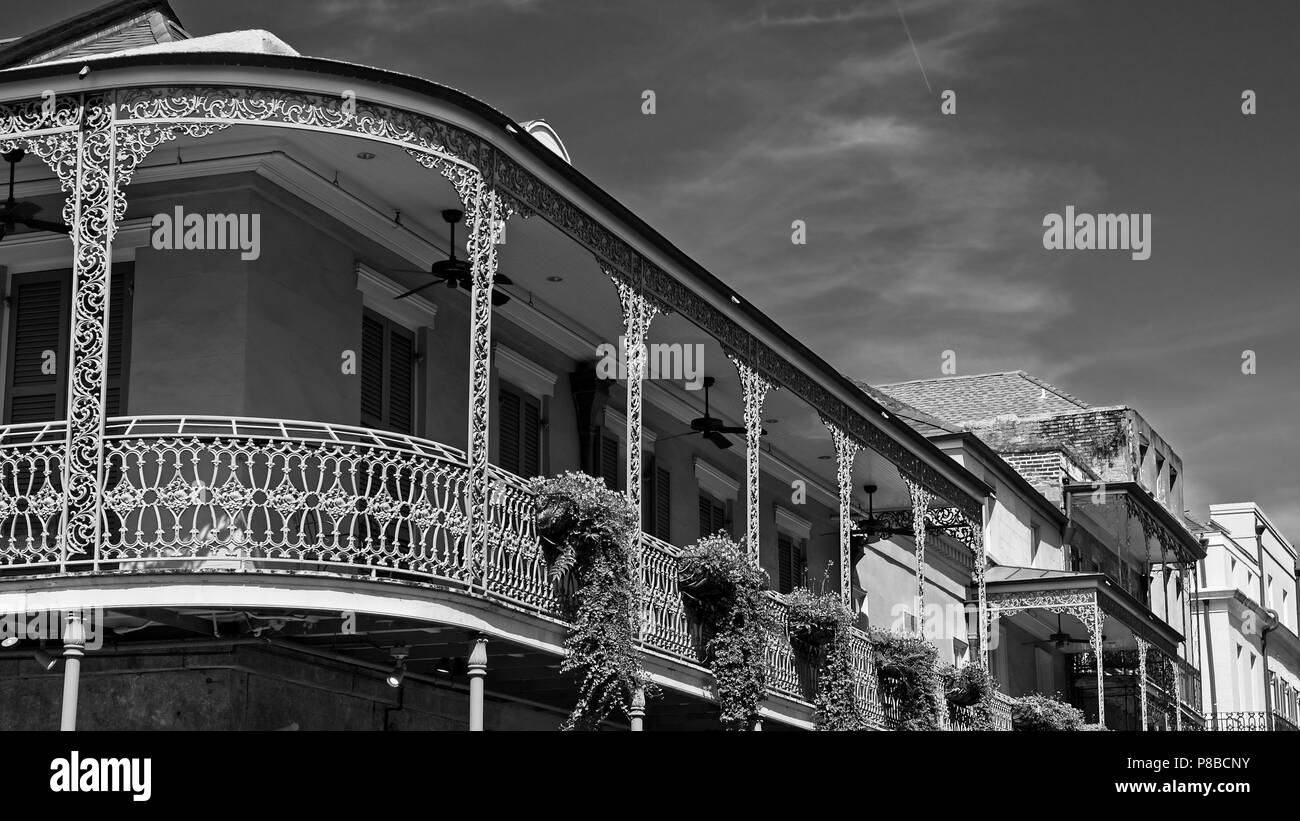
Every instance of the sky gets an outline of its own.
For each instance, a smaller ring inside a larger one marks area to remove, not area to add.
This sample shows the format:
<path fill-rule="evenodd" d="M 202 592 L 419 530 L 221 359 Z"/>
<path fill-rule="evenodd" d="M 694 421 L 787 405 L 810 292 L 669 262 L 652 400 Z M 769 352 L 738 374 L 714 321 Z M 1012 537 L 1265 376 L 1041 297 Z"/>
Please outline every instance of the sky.
<path fill-rule="evenodd" d="M 1023 369 L 1096 406 L 1136 407 L 1183 459 L 1188 507 L 1200 519 L 1211 502 L 1257 501 L 1294 542 L 1300 541 L 1300 471 L 1296 471 L 1300 341 L 1297 203 L 1300 188 L 1300 4 L 1292 0 L 661 0 L 278 0 L 171 0 L 187 29 L 195 36 L 250 27 L 271 30 L 303 54 L 352 61 L 422 76 L 477 96 L 517 120 L 544 118 L 557 129 L 578 168 L 843 372 L 875 384 L 940 376 L 946 350 L 961 374 Z M 1072 205 L 1078 213 L 1150 214 L 1150 259 L 1136 260 L 1125 250 L 1045 250 L 1043 220 Z M 93 2 L 46 1 L 7 9 L 2 36 L 22 34 L 84 10 Z M 806 244 L 790 242 L 794 219 L 807 224 Z M 642 114 L 643 91 L 655 91 L 656 113 Z M 945 90 L 955 93 L 956 114 L 940 111 Z M 1256 114 L 1241 112 L 1246 89 L 1255 93 Z M 1254 373 L 1243 373 L 1246 351 L 1254 352 Z"/>

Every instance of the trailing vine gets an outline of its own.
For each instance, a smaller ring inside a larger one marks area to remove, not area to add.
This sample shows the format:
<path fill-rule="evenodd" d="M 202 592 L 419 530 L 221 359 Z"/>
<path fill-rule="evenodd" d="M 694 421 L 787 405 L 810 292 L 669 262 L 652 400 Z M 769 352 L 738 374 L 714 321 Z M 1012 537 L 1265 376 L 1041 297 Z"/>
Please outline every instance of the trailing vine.
<path fill-rule="evenodd" d="M 1163 654 L 1148 651 L 1148 659 L 1147 666 L 1153 681 L 1162 693 L 1156 697 L 1157 706 L 1165 715 L 1168 724 L 1171 728 L 1175 723 L 1178 707 L 1176 696 L 1176 673 L 1173 661 Z"/>
<path fill-rule="evenodd" d="M 968 707 L 972 730 L 993 730 L 995 726 L 994 720 L 993 701 L 995 697 L 996 685 L 990 673 L 981 664 L 969 663 L 959 668 L 953 665 L 946 665 L 940 670 L 946 699 L 950 706 L 950 712 L 957 707 Z"/>
<path fill-rule="evenodd" d="M 1059 694 L 1050 697 L 1040 694 L 1032 694 L 1013 699 L 1012 710 L 1013 730 L 1018 731 L 1079 731 L 1085 729 L 1085 718 L 1082 712 L 1062 699 Z"/>
<path fill-rule="evenodd" d="M 775 619 L 763 605 L 764 592 L 768 583 L 768 575 L 752 561 L 743 547 L 724 535 L 715 535 L 700 540 L 683 551 L 678 562 L 678 583 L 689 613 L 703 628 L 703 655 L 715 678 L 721 723 L 727 730 L 744 730 L 752 725 L 767 694 L 765 652 L 768 633 L 775 625 Z"/>
<path fill-rule="evenodd" d="M 942 681 L 936 662 L 937 651 L 936 647 L 917 635 L 874 628 L 868 633 L 873 649 L 882 693 L 897 705 L 897 714 L 889 717 L 889 729 L 910 731 L 917 730 L 936 730 L 940 728 L 941 710 L 946 710 L 941 697 Z"/>
<path fill-rule="evenodd" d="M 820 662 L 817 687 L 814 703 L 816 710 L 816 726 L 818 730 L 837 731 L 866 729 L 867 723 L 861 706 L 857 702 L 852 655 L 852 639 L 853 615 L 836 592 L 815 593 L 804 588 L 797 588 L 787 596 L 788 610 L 788 627 L 797 647 L 811 648 L 815 659 Z"/>
<path fill-rule="evenodd" d="M 565 640 L 566 656 L 560 667 L 561 673 L 574 673 L 579 681 L 579 700 L 561 728 L 565 730 L 593 730 L 616 709 L 627 715 L 633 693 L 645 684 L 640 655 L 634 644 L 632 619 L 642 582 L 633 574 L 633 540 L 640 518 L 624 496 L 607 488 L 602 480 L 581 473 L 567 472 L 553 478 L 534 480 L 538 530 L 553 580 L 572 574 L 574 592 L 570 602 L 572 626 Z"/>

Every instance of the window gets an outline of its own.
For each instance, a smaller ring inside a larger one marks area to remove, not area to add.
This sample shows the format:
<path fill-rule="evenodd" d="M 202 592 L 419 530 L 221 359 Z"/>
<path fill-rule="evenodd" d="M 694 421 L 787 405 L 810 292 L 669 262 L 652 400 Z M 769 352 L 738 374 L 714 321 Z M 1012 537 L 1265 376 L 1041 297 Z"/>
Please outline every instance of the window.
<path fill-rule="evenodd" d="M 414 434 L 415 360 L 415 338 L 411 331 L 374 311 L 364 309 L 362 325 L 361 383 L 361 426 L 408 434 Z"/>
<path fill-rule="evenodd" d="M 71 301 L 71 270 L 56 271 L 13 275 L 11 282 L 4 415 L 6 425 L 66 419 Z M 133 262 L 113 265 L 110 288 L 106 381 L 106 414 L 112 417 L 126 412 L 129 366 Z"/>
<path fill-rule="evenodd" d="M 541 404 L 537 399 L 502 383 L 498 390 L 497 435 L 499 467 L 521 477 L 533 477 L 542 473 L 541 454 Z"/>
<path fill-rule="evenodd" d="M 671 496 L 670 491 L 671 475 L 668 469 L 656 466 L 654 455 L 645 451 L 642 462 L 643 483 L 642 488 L 642 526 L 646 533 L 671 544 L 670 533 L 671 512 L 670 503 Z"/>
<path fill-rule="evenodd" d="M 1070 570 L 1076 572 L 1082 571 L 1083 567 L 1083 563 L 1080 549 L 1074 546 L 1070 546 L 1069 553 Z"/>
<path fill-rule="evenodd" d="M 729 534 L 729 523 L 727 519 L 727 509 L 725 504 L 711 495 L 702 492 L 699 496 L 699 513 L 700 537 L 705 537 L 721 531 Z"/>
<path fill-rule="evenodd" d="M 1035 566 L 1040 544 L 1040 526 L 1034 523 L 1030 528 L 1030 567 Z"/>
<path fill-rule="evenodd" d="M 798 587 L 803 587 L 806 582 L 806 549 L 804 541 L 796 539 L 785 533 L 779 533 L 777 541 L 778 551 L 778 563 L 777 588 L 779 593 L 788 593 Z"/>
<path fill-rule="evenodd" d="M 600 451 L 598 464 L 601 477 L 609 488 L 616 491 L 620 489 L 619 480 L 621 475 L 619 453 L 619 441 L 617 437 L 603 432 L 600 437 Z"/>

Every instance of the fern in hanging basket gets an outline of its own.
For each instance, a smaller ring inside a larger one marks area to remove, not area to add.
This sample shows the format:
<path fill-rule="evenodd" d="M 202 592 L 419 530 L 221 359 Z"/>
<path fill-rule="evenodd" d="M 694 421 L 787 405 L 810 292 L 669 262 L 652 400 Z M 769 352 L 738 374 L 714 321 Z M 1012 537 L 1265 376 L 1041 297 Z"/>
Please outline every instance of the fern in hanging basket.
<path fill-rule="evenodd" d="M 898 706 L 897 714 L 890 718 L 890 730 L 934 730 L 940 727 L 941 709 L 948 709 L 940 692 L 942 685 L 941 674 L 936 662 L 938 649 L 921 637 L 913 634 L 873 628 L 868 634 L 873 650 L 880 687 Z"/>
<path fill-rule="evenodd" d="M 761 705 L 766 698 L 765 649 L 769 635 L 776 627 L 775 620 L 763 604 L 764 591 L 768 584 L 768 575 L 752 561 L 743 547 L 725 536 L 717 535 L 704 538 L 684 549 L 678 560 L 678 582 L 688 614 L 702 626 L 704 640 L 702 650 L 705 663 L 709 665 L 715 678 L 721 723 L 728 730 L 746 730 L 758 716 Z"/>
<path fill-rule="evenodd" d="M 552 579 L 574 575 L 575 591 L 571 605 L 572 626 L 565 640 L 566 656 L 559 671 L 576 674 L 579 684 L 579 700 L 561 729 L 596 729 L 615 709 L 627 715 L 633 693 L 646 685 L 633 631 L 633 615 L 640 598 L 641 581 L 633 572 L 634 537 L 639 526 L 639 517 L 625 496 L 609 489 L 602 480 L 581 473 L 567 472 L 554 478 L 534 480 L 537 528 Z"/>
<path fill-rule="evenodd" d="M 852 652 L 853 614 L 836 592 L 815 593 L 805 588 L 797 588 L 785 597 L 788 608 L 787 625 L 797 650 L 811 651 L 813 662 L 817 664 L 817 686 L 814 698 L 816 726 L 818 730 L 839 731 L 861 730 L 867 728 L 866 720 L 857 698 Z"/>
<path fill-rule="evenodd" d="M 796 588 L 786 596 L 788 608 L 788 626 L 792 636 L 813 647 L 820 647 L 833 641 L 843 628 L 846 633 L 852 622 L 852 616 L 838 594 L 833 592 L 814 593 L 806 588 Z"/>

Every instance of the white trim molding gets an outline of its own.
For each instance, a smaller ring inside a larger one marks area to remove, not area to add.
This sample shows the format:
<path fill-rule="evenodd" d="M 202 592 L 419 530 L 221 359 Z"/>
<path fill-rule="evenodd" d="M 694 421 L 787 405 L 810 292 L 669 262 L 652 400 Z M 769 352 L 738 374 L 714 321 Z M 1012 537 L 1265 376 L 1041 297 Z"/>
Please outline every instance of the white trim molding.
<path fill-rule="evenodd" d="M 545 397 L 553 397 L 558 378 L 555 373 L 535 363 L 521 354 L 498 342 L 494 346 L 493 363 L 497 370 L 499 378 L 526 391 L 539 399 Z"/>
<path fill-rule="evenodd" d="M 378 313 L 411 329 L 426 327 L 433 330 L 438 309 L 436 304 L 416 294 L 400 300 L 394 298 L 408 290 L 363 263 L 356 263 L 357 290 L 362 291 L 364 304 Z"/>
<path fill-rule="evenodd" d="M 724 501 L 734 500 L 739 495 L 740 482 L 728 475 L 722 470 L 696 456 L 693 458 L 695 475 L 701 489 Z"/>
<path fill-rule="evenodd" d="M 800 539 L 811 539 L 811 521 L 795 514 L 779 504 L 773 504 L 776 529 Z"/>

